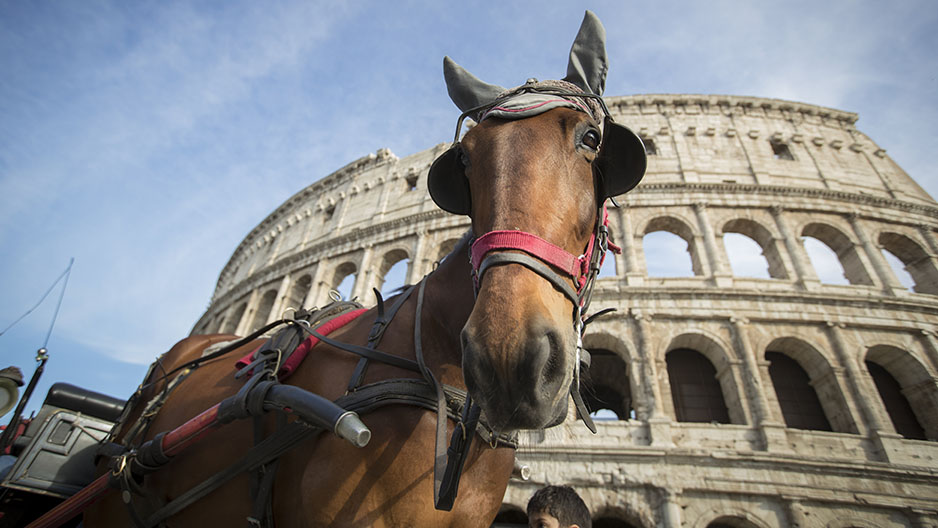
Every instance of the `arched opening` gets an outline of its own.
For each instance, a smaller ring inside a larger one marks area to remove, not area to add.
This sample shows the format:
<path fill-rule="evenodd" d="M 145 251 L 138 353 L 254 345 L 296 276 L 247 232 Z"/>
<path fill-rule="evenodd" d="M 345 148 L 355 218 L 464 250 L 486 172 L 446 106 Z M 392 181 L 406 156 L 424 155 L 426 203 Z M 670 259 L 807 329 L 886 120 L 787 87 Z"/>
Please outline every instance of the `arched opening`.
<path fill-rule="evenodd" d="M 236 332 L 246 309 L 247 303 L 243 301 L 232 313 L 225 321 L 223 329 L 220 333 L 233 334 Z"/>
<path fill-rule="evenodd" d="M 388 252 L 382 260 L 379 271 L 380 281 L 380 285 L 379 289 L 385 298 L 389 297 L 406 285 L 407 274 L 410 266 L 410 260 L 406 252 L 398 249 Z"/>
<path fill-rule="evenodd" d="M 820 282 L 828 284 L 836 284 L 843 285 L 850 284 L 849 280 L 845 277 L 844 269 L 834 250 L 822 241 L 816 238 L 805 236 L 802 240 L 803 245 L 811 263 Z"/>
<path fill-rule="evenodd" d="M 310 290 L 312 278 L 309 274 L 305 274 L 296 280 L 290 289 L 290 292 L 284 304 L 284 309 L 290 309 L 299 310 L 303 308 L 305 300 Z"/>
<path fill-rule="evenodd" d="M 760 528 L 756 524 L 746 519 L 735 516 L 722 516 L 710 522 L 707 526 L 707 528 Z"/>
<path fill-rule="evenodd" d="M 682 348 L 669 351 L 666 356 L 667 368 L 676 418 L 679 422 L 730 423 L 728 411 L 717 376 L 716 369 L 707 357 L 695 350 Z"/>
<path fill-rule="evenodd" d="M 596 278 L 611 278 L 617 276 L 616 260 L 615 255 L 611 252 L 607 252 L 599 272 Z"/>
<path fill-rule="evenodd" d="M 904 286 L 917 293 L 938 294 L 938 271 L 933 264 L 929 255 L 921 246 L 909 237 L 896 233 L 885 232 L 879 236 L 879 243 L 882 247 L 883 255 L 890 264 L 898 279 Z"/>
<path fill-rule="evenodd" d="M 448 239 L 442 242 L 438 248 L 436 257 L 435 262 L 439 263 L 446 259 L 454 250 L 460 239 Z"/>
<path fill-rule="evenodd" d="M 812 430 L 831 431 L 831 426 L 825 414 L 815 390 L 811 385 L 809 377 L 805 370 L 793 359 L 782 353 L 768 351 L 765 355 L 766 360 L 770 361 L 769 372 L 786 425 L 791 428 Z"/>
<path fill-rule="evenodd" d="M 632 402 L 627 365 L 621 358 L 611 351 L 603 349 L 590 349 L 591 361 L 589 369 L 585 370 L 583 376 L 583 388 L 582 392 L 586 405 L 590 412 L 591 417 L 595 420 L 628 420 L 635 417 L 635 412 L 632 406 Z"/>
<path fill-rule="evenodd" d="M 264 326 L 271 314 L 271 311 L 276 300 L 277 293 L 277 289 L 272 289 L 265 292 L 260 300 L 254 313 L 254 317 L 249 329 L 252 332 Z"/>
<path fill-rule="evenodd" d="M 691 244 L 681 237 L 668 231 L 661 230 L 649 232 L 645 234 L 642 242 L 648 277 L 687 277 L 696 275 L 690 253 Z"/>
<path fill-rule="evenodd" d="M 808 388 L 815 393 L 823 414 L 834 432 L 857 433 L 858 429 L 844 397 L 838 378 L 828 358 L 819 350 L 803 339 L 788 336 L 775 339 L 766 348 L 766 359 L 772 361 L 771 353 L 778 353 L 795 362 L 797 367 L 801 368 L 808 379 Z M 773 376 L 770 367 L 769 374 L 774 387 L 776 377 L 782 378 L 787 382 L 789 375 Z M 795 410 L 809 404 L 803 402 L 794 404 Z M 801 389 L 793 388 L 795 392 L 807 392 L 802 383 Z"/>
<path fill-rule="evenodd" d="M 762 225 L 750 219 L 735 219 L 724 224 L 722 232 L 725 246 L 734 276 L 747 277 L 781 279 L 787 279 L 788 275 L 786 271 L 776 244 L 776 240 L 772 233 Z"/>
<path fill-rule="evenodd" d="M 689 225 L 679 218 L 667 216 L 653 218 L 645 227 L 643 236 L 642 247 L 648 276 L 665 277 L 676 277 L 699 276 L 705 275 L 701 256 L 695 244 L 695 235 Z"/>
<path fill-rule="evenodd" d="M 861 260 L 855 244 L 844 233 L 830 225 L 818 223 L 814 223 L 806 225 L 802 231 L 802 241 L 811 262 L 820 281 L 825 283 L 834 284 L 873 285 L 872 280 Z"/>
<path fill-rule="evenodd" d="M 883 367 L 872 361 L 867 360 L 865 363 L 888 414 L 898 434 L 906 438 L 924 440 L 926 439 L 925 431 L 915 414 L 908 400 L 902 392 L 902 388 L 898 381 Z"/>
<path fill-rule="evenodd" d="M 356 278 L 357 267 L 351 263 L 343 263 L 337 267 L 330 285 L 331 289 L 336 291 L 343 300 L 349 300 L 353 289 Z"/>
<path fill-rule="evenodd" d="M 725 233 L 723 237 L 724 244 L 733 275 L 739 277 L 761 278 L 766 279 L 770 278 L 768 270 L 768 264 L 762 253 L 762 249 L 756 241 L 745 235 L 737 233 Z"/>

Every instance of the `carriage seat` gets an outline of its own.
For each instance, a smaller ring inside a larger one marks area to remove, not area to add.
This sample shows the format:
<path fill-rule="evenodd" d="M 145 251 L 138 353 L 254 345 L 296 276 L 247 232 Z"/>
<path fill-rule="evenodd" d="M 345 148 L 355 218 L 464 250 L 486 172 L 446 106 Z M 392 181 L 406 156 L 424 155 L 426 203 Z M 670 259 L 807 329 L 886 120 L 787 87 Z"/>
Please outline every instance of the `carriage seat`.
<path fill-rule="evenodd" d="M 60 382 L 52 385 L 45 399 L 45 404 L 78 412 L 105 420 L 109 422 L 115 422 L 119 419 L 126 401 L 103 394 L 69 384 Z"/>

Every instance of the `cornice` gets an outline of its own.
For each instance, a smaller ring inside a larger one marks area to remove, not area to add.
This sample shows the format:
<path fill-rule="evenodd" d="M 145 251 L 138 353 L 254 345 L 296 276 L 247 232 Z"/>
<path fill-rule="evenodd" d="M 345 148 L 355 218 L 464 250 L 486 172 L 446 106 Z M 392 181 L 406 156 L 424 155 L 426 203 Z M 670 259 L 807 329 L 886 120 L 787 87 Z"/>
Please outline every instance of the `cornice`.
<path fill-rule="evenodd" d="M 713 301 L 724 302 L 733 307 L 726 309 L 733 313 L 722 313 L 712 303 L 707 305 L 713 310 L 713 318 L 725 319 L 731 315 L 738 317 L 747 311 L 739 307 L 740 302 L 759 304 L 785 303 L 803 305 L 847 307 L 865 314 L 874 308 L 894 312 L 920 313 L 938 318 L 938 296 L 919 294 L 905 298 L 863 295 L 866 291 L 858 291 L 857 296 L 826 292 L 812 292 L 727 289 L 707 286 L 698 288 L 656 286 L 633 286 L 604 288 L 600 282 L 593 293 L 597 301 L 622 302 L 635 307 L 637 301 L 649 300 L 686 301 L 690 302 Z M 654 318 L 688 318 L 688 312 L 681 310 L 668 314 L 661 310 L 655 310 Z M 770 318 L 746 314 L 747 318 L 752 322 L 780 321 L 780 318 Z M 826 316 L 823 320 L 829 320 L 832 316 Z M 809 321 L 802 318 L 798 322 Z"/>
<path fill-rule="evenodd" d="M 750 96 L 699 94 L 636 94 L 634 95 L 613 96 L 604 98 L 607 104 L 614 113 L 613 107 L 618 107 L 630 105 L 665 105 L 671 107 L 694 105 L 702 105 L 714 107 L 758 108 L 794 112 L 831 118 L 853 126 L 858 119 L 858 114 L 833 108 L 786 100 Z"/>
<path fill-rule="evenodd" d="M 672 193 L 692 191 L 710 194 L 732 195 L 745 194 L 804 197 L 848 203 L 852 206 L 867 205 L 872 207 L 918 213 L 938 219 L 938 204 L 934 205 L 921 204 L 883 197 L 827 189 L 755 184 L 683 182 L 664 182 L 660 183 L 642 183 L 627 195 L 616 199 L 630 205 L 643 194 L 664 193 Z"/>

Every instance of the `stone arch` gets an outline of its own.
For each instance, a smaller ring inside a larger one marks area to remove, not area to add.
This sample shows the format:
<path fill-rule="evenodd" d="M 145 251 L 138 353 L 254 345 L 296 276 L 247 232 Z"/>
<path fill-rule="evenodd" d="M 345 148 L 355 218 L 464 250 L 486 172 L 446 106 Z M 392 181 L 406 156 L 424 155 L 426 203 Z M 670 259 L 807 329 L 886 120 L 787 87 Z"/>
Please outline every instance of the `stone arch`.
<path fill-rule="evenodd" d="M 692 271 L 695 276 L 701 276 L 705 274 L 704 263 L 704 257 L 696 242 L 697 238 L 696 234 L 689 223 L 675 216 L 658 216 L 649 220 L 641 231 L 643 238 L 643 255 L 645 259 L 645 267 L 646 275 L 649 274 L 649 256 L 644 243 L 644 237 L 652 233 L 662 231 L 676 236 L 684 240 L 687 244 L 686 251 L 689 255 Z M 675 254 L 680 253 L 676 248 L 668 247 L 669 253 Z"/>
<path fill-rule="evenodd" d="M 269 319 L 277 297 L 277 289 L 273 288 L 265 291 L 255 308 L 251 324 L 247 331 L 252 332 L 260 328 L 266 324 Z"/>
<path fill-rule="evenodd" d="M 618 420 L 634 419 L 637 415 L 637 406 L 648 402 L 635 401 L 643 397 L 638 385 L 640 381 L 633 369 L 634 356 L 626 343 L 611 333 L 604 331 L 588 333 L 583 339 L 584 346 L 595 360 L 584 375 L 584 385 L 586 389 L 581 392 L 590 410 L 607 409 L 614 412 Z M 604 407 L 599 404 L 609 404 L 612 406 Z"/>
<path fill-rule="evenodd" d="M 774 279 L 787 279 L 789 275 L 786 269 L 774 235 L 767 228 L 757 221 L 746 218 L 736 218 L 723 223 L 721 234 L 734 233 L 746 236 L 756 242 L 762 250 L 762 255 L 766 261 L 768 276 Z M 740 261 L 739 257 L 728 253 L 727 255 L 731 263 Z"/>
<path fill-rule="evenodd" d="M 460 242 L 461 238 L 448 238 L 439 244 L 434 262 L 440 263 L 446 258 L 454 251 L 456 246 Z"/>
<path fill-rule="evenodd" d="M 706 525 L 707 528 L 758 528 L 766 525 L 762 524 L 762 525 L 754 523 L 748 519 L 733 515 L 722 515 Z"/>
<path fill-rule="evenodd" d="M 312 276 L 308 273 L 306 273 L 295 279 L 289 290 L 288 295 L 283 305 L 283 309 L 294 309 L 298 310 L 304 308 L 304 304 L 312 285 Z"/>
<path fill-rule="evenodd" d="M 244 300 L 234 308 L 229 316 L 225 319 L 223 328 L 218 331 L 221 333 L 230 334 L 234 334 L 238 331 L 238 327 L 241 320 L 247 307 L 247 301 Z"/>
<path fill-rule="evenodd" d="M 914 282 L 913 291 L 919 293 L 938 294 L 938 272 L 928 252 L 917 242 L 908 236 L 894 232 L 885 231 L 879 234 L 878 242 L 881 247 L 899 259 L 902 263 Z"/>
<path fill-rule="evenodd" d="M 354 283 L 357 277 L 358 267 L 355 263 L 346 261 L 336 266 L 331 279 L 328 284 L 328 289 L 339 291 L 343 297 L 349 298 L 354 287 Z M 351 277 L 351 283 L 346 281 Z M 343 291 L 347 288 L 348 291 Z"/>
<path fill-rule="evenodd" d="M 646 526 L 635 514 L 631 514 L 622 508 L 607 507 L 602 509 L 596 514 L 593 515 L 592 524 L 593 528 L 643 528 Z"/>
<path fill-rule="evenodd" d="M 801 238 L 809 237 L 817 240 L 829 248 L 836 255 L 844 277 L 851 285 L 873 285 L 872 279 L 861 259 L 855 243 L 841 230 L 829 224 L 816 222 L 805 225 L 801 232 Z M 818 266 L 812 261 L 816 271 Z"/>
<path fill-rule="evenodd" d="M 938 421 L 935 417 L 934 409 L 938 408 L 938 384 L 922 363 L 906 350 L 890 345 L 875 345 L 868 349 L 864 359 L 887 413 L 900 434 L 926 439 L 938 440 Z M 904 427 L 897 424 L 901 410 L 896 406 L 901 405 L 901 398 L 906 400 L 914 419 L 922 430 L 920 435 L 914 432 L 914 423 Z M 888 378 L 883 378 L 875 373 L 876 369 L 870 367 L 871 363 L 883 369 L 896 383 L 901 397 L 897 399 L 895 406 L 888 400 L 893 400 L 885 393 L 888 389 L 882 385 L 889 382 Z"/>
<path fill-rule="evenodd" d="M 599 413 L 593 418 L 615 420 L 628 420 L 635 417 L 628 364 L 615 351 L 604 348 L 595 347 L 588 349 L 591 355 L 591 364 L 589 369 L 584 372 L 583 381 L 581 388 L 587 407 L 591 412 L 608 411 Z"/>
<path fill-rule="evenodd" d="M 701 333 L 685 333 L 673 339 L 667 349 L 665 360 L 675 419 L 679 421 L 700 422 L 735 423 L 742 424 L 746 422 L 739 391 L 731 366 L 732 362 L 727 352 L 729 348 L 720 345 L 718 341 Z M 694 393 L 705 394 L 707 397 L 697 397 Z"/>
<path fill-rule="evenodd" d="M 827 357 L 812 345 L 801 339 L 793 337 L 780 337 L 770 342 L 765 349 L 765 356 L 772 352 L 783 354 L 798 364 L 808 376 L 808 383 L 816 395 L 825 417 L 829 423 L 831 430 L 838 432 L 857 433 L 856 425 L 850 414 L 849 409 L 835 372 Z M 774 390 L 776 384 L 770 367 L 770 376 Z M 783 416 L 786 410 L 782 407 Z"/>
<path fill-rule="evenodd" d="M 377 270 L 376 276 L 379 277 L 377 287 L 385 296 L 389 296 L 392 291 L 405 285 L 406 281 L 412 262 L 409 253 L 405 249 L 399 248 L 395 248 L 386 252 L 380 260 Z M 399 269 L 403 262 L 405 267 L 400 277 L 389 277 L 388 273 L 393 269 Z M 386 284 L 390 279 L 394 284 Z"/>
<path fill-rule="evenodd" d="M 695 350 L 703 354 L 714 366 L 719 371 L 727 368 L 732 362 L 732 357 L 728 351 L 733 348 L 718 337 L 704 330 L 698 329 L 693 329 L 684 332 L 672 338 L 666 350 L 666 353 L 678 348 L 687 348 Z"/>
<path fill-rule="evenodd" d="M 719 512 L 715 510 L 711 510 L 705 514 L 700 516 L 694 525 L 694 528 L 772 528 L 769 523 L 750 512 L 738 507 L 731 507 L 729 508 L 722 508 Z"/>

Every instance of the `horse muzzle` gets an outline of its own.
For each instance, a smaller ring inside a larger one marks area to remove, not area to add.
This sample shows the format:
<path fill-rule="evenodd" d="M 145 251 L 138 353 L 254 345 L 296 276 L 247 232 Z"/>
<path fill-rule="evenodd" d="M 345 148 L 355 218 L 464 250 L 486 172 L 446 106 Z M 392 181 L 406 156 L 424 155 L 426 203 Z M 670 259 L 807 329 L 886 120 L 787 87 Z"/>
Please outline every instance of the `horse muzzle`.
<path fill-rule="evenodd" d="M 474 324 L 471 318 L 461 333 L 464 375 L 469 393 L 480 406 L 490 427 L 497 431 L 504 432 L 522 429 L 541 429 L 559 424 L 565 418 L 568 400 L 567 395 L 572 379 L 572 367 L 574 343 L 570 332 L 563 332 L 539 319 L 527 325 L 509 325 L 513 330 L 503 339 L 497 339 L 498 332 Z"/>

